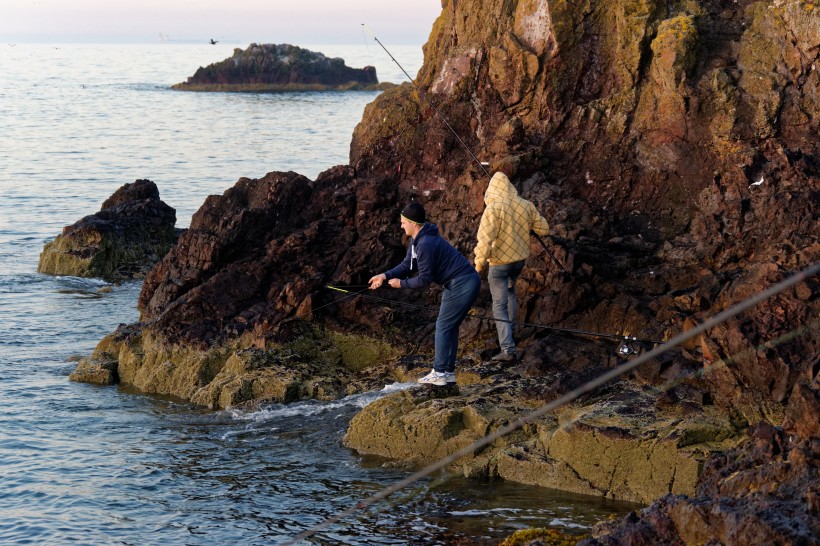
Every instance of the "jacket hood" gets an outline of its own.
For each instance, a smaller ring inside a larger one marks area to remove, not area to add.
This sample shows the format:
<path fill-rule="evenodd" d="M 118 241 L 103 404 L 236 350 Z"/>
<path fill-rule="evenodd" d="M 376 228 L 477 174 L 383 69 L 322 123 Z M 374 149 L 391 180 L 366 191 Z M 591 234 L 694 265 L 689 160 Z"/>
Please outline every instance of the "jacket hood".
<path fill-rule="evenodd" d="M 507 176 L 501 172 L 496 172 L 491 179 L 484 196 L 485 205 L 489 205 L 494 200 L 505 198 L 510 199 L 518 197 L 517 191 Z"/>
<path fill-rule="evenodd" d="M 436 224 L 426 222 L 422 228 L 414 239 L 414 242 L 417 242 L 421 237 L 429 235 L 433 235 L 434 236 L 439 234 L 439 230 Z"/>

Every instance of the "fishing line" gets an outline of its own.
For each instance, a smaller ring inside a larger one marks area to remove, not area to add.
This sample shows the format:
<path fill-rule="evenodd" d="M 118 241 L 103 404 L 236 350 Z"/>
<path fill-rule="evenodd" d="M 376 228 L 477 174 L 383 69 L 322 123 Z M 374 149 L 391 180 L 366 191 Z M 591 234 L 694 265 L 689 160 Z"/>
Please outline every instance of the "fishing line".
<path fill-rule="evenodd" d="M 364 25 L 362 25 L 362 36 L 363 42 L 366 47 L 367 54 L 369 55 L 371 54 L 369 46 L 369 42 L 368 42 L 366 33 L 364 27 Z"/>
<path fill-rule="evenodd" d="M 658 396 L 683 383 L 688 380 L 705 376 L 710 373 L 725 367 L 739 357 L 743 356 L 752 355 L 762 349 L 773 348 L 793 340 L 814 329 L 820 324 L 820 321 L 813 321 L 808 324 L 797 328 L 745 350 L 737 352 L 724 359 L 719 359 L 696 370 L 677 378 L 671 379 L 659 386 L 647 386 L 649 387 L 645 390 L 653 396 Z M 581 415 L 571 419 L 558 428 L 562 430 L 566 430 L 580 419 Z"/>
<path fill-rule="evenodd" d="M 674 347 L 683 343 L 732 318 L 777 294 L 820 272 L 820 261 L 759 293 L 708 319 L 699 325 L 681 334 L 652 350 L 609 371 L 529 413 L 522 416 L 467 446 L 429 465 L 398 482 L 381 490 L 376 494 L 362 500 L 353 506 L 300 533 L 284 544 L 289 546 L 314 535 L 352 515 L 388 497 L 394 493 L 452 464 L 464 456 L 474 453 L 478 450 L 515 431 L 556 409 L 632 370 Z"/>
<path fill-rule="evenodd" d="M 377 37 L 367 29 L 366 25 L 362 24 L 363 31 L 367 32 L 381 47 L 401 70 L 405 75 L 416 90 L 426 101 L 439 117 L 464 149 L 479 166 L 487 178 L 492 178 L 484 163 L 480 161 L 455 130 L 426 94 L 419 87 L 403 67 Z M 552 252 L 549 249 L 541 238 L 536 233 L 531 231 L 530 233 L 536 237 L 552 260 L 555 262 L 564 274 L 568 273 Z"/>
<path fill-rule="evenodd" d="M 700 377 L 704 376 L 709 372 L 713 371 L 732 363 L 739 357 L 754 354 L 761 350 L 773 348 L 793 340 L 815 329 L 820 324 L 820 320 L 815 320 L 805 325 L 790 331 L 745 350 L 737 352 L 725 358 L 721 358 L 710 364 L 706 365 L 692 373 L 682 378 L 674 379 L 659 387 L 651 387 L 658 393 L 665 391 L 683 382 L 683 380 L 692 377 Z"/>
<path fill-rule="evenodd" d="M 363 31 L 367 32 L 381 47 L 406 76 L 416 90 L 427 102 L 452 133 L 461 145 L 470 155 L 473 159 L 481 168 L 484 173 L 488 178 L 491 176 L 484 165 L 475 155 L 459 136 L 458 134 L 429 98 L 419 87 L 403 67 L 377 37 L 362 23 Z"/>
<path fill-rule="evenodd" d="M 352 298 L 365 292 L 370 289 L 368 287 L 358 292 L 351 292 L 344 290 L 336 289 L 341 292 L 345 292 L 347 295 L 337 300 L 328 303 L 318 307 L 312 309 L 312 312 L 314 312 L 345 300 Z"/>
<path fill-rule="evenodd" d="M 534 323 L 521 322 L 505 319 L 500 319 L 482 314 L 477 313 L 473 314 L 468 313 L 467 318 L 472 318 L 507 323 L 514 326 L 528 327 L 578 335 L 583 335 L 621 340 L 655 344 L 661 344 L 665 341 L 654 340 L 624 335 L 594 332 L 577 329 L 572 329 L 555 327 Z M 365 298 L 388 303 L 392 305 L 405 307 L 422 310 L 429 312 L 435 312 L 432 308 L 416 304 L 412 304 L 365 294 L 362 291 L 355 294 Z M 346 293 L 349 292 L 341 288 L 328 285 L 326 288 Z"/>

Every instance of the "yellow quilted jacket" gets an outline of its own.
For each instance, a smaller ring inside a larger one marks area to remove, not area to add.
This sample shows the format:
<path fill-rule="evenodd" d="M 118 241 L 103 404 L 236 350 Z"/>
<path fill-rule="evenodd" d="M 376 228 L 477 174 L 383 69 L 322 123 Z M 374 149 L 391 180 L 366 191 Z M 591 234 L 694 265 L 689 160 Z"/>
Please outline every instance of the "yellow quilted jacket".
<path fill-rule="evenodd" d="M 540 235 L 549 235 L 549 224 L 531 202 L 520 197 L 517 191 L 505 174 L 497 171 L 492 177 L 484 196 L 485 208 L 480 223 L 477 236 L 478 241 L 474 251 L 476 269 L 480 271 L 488 261 L 490 265 L 502 265 L 526 259 L 530 252 L 530 230 Z"/>

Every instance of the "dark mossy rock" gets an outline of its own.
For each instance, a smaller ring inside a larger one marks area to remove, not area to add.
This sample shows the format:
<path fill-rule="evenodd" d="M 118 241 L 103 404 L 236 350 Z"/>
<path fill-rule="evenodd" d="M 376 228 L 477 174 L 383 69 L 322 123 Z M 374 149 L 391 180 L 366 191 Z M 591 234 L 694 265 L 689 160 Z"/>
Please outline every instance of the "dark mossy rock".
<path fill-rule="evenodd" d="M 56 239 L 46 244 L 39 260 L 38 271 L 45 274 L 103 278 L 109 281 L 117 281 L 141 277 L 171 249 L 179 234 L 174 227 L 176 219 L 175 210 L 160 200 L 157 186 L 151 180 L 138 180 L 131 184 L 125 184 L 104 202 L 99 212 L 85 217 L 74 224 L 66 227 Z"/>
<path fill-rule="evenodd" d="M 342 90 L 384 89 L 384 85 L 379 85 L 375 67 L 369 66 L 360 69 L 348 67 L 342 58 L 329 58 L 322 54 L 288 44 L 253 44 L 244 50 L 236 48 L 232 57 L 199 69 L 186 82 L 173 85 L 175 89 L 195 91 L 230 91 L 253 92 L 290 91 Z"/>

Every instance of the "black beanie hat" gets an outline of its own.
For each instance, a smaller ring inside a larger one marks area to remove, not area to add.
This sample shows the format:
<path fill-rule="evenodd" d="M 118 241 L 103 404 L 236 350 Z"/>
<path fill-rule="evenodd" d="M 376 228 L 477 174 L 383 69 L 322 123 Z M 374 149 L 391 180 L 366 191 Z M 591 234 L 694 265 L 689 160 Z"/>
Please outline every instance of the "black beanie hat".
<path fill-rule="evenodd" d="M 401 216 L 415 223 L 420 224 L 424 224 L 426 220 L 425 211 L 422 205 L 416 202 L 410 202 L 401 212 Z"/>

